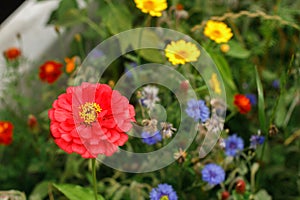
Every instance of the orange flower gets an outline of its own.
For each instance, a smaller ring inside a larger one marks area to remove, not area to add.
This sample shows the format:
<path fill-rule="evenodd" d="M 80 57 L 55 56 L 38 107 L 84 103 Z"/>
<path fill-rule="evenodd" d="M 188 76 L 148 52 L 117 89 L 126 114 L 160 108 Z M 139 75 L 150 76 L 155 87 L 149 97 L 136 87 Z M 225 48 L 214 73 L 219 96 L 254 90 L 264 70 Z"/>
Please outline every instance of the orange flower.
<path fill-rule="evenodd" d="M 73 72 L 75 70 L 76 66 L 76 56 L 75 56 L 71 58 L 66 57 L 64 60 L 66 63 L 66 72 L 69 74 Z"/>
<path fill-rule="evenodd" d="M 5 51 L 4 50 L 4 54 L 3 52 L 5 58 L 9 60 L 14 60 L 20 57 L 21 56 L 21 52 L 19 48 L 13 47 L 11 48 L 10 48 Z"/>
<path fill-rule="evenodd" d="M 63 65 L 54 61 L 48 61 L 41 65 L 40 68 L 39 76 L 42 81 L 47 82 L 50 84 L 56 81 L 62 73 L 61 69 Z"/>
<path fill-rule="evenodd" d="M 242 114 L 244 114 L 248 113 L 251 109 L 251 104 L 249 99 L 244 95 L 240 94 L 236 94 L 234 97 L 234 104 L 238 107 L 239 111 Z"/>
<path fill-rule="evenodd" d="M 9 122 L 4 121 L 0 121 L 0 144 L 7 145 L 11 144 L 12 140 L 13 132 L 13 124 Z"/>

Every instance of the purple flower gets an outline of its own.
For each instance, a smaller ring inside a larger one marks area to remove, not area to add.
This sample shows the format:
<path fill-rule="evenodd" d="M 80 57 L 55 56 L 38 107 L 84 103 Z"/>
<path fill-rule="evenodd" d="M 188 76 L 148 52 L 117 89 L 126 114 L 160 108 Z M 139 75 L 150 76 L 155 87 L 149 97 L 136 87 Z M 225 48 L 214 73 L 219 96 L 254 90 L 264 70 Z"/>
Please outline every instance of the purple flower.
<path fill-rule="evenodd" d="M 256 146 L 263 144 L 265 140 L 265 137 L 264 136 L 256 135 L 252 135 L 250 139 L 250 148 L 255 149 L 258 147 Z"/>
<path fill-rule="evenodd" d="M 157 131 L 152 134 L 148 132 L 144 131 L 146 132 L 142 132 L 141 137 L 142 135 L 142 141 L 147 144 L 149 145 L 153 145 L 162 140 L 162 137 L 159 131 Z"/>
<path fill-rule="evenodd" d="M 188 101 L 187 106 L 188 106 L 185 111 L 186 111 L 187 115 L 194 119 L 196 121 L 201 120 L 201 122 L 205 122 L 209 117 L 210 113 L 209 109 L 206 105 L 204 101 L 202 100 L 197 101 L 196 99 L 192 99 Z"/>
<path fill-rule="evenodd" d="M 211 185 L 216 185 L 222 183 L 225 179 L 225 172 L 222 167 L 216 164 L 210 163 L 212 164 L 209 164 L 205 165 L 201 172 L 202 174 L 202 179 L 205 183 L 206 182 Z"/>
<path fill-rule="evenodd" d="M 225 152 L 227 156 L 236 156 L 238 152 L 243 150 L 244 146 L 244 143 L 242 138 L 237 136 L 236 134 L 233 135 L 228 137 L 225 141 Z"/>
<path fill-rule="evenodd" d="M 176 193 L 171 185 L 165 184 L 159 184 L 158 187 L 152 189 L 150 193 L 150 200 L 177 200 L 178 198 Z"/>
<path fill-rule="evenodd" d="M 280 89 L 280 81 L 277 79 L 272 82 L 272 87 L 275 89 Z"/>
<path fill-rule="evenodd" d="M 250 93 L 245 95 L 250 101 L 251 105 L 257 105 L 257 98 L 255 94 Z"/>

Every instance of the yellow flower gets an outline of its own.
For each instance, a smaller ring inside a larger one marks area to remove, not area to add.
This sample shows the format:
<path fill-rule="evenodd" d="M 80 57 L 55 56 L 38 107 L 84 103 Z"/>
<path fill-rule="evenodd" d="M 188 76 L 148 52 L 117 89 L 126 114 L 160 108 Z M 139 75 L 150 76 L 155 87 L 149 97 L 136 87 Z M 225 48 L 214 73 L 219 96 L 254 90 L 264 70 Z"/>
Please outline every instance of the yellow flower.
<path fill-rule="evenodd" d="M 66 72 L 70 74 L 71 73 L 75 70 L 76 64 L 76 58 L 75 56 L 71 58 L 66 57 L 65 59 L 64 59 L 66 63 Z"/>
<path fill-rule="evenodd" d="M 220 82 L 218 81 L 217 74 L 215 73 L 213 73 L 209 82 L 211 87 L 215 93 L 220 94 L 221 94 Z"/>
<path fill-rule="evenodd" d="M 204 35 L 208 37 L 217 43 L 226 43 L 230 40 L 233 35 L 230 28 L 224 23 L 223 22 L 219 22 L 210 20 L 206 23 L 206 25 L 204 29 Z"/>
<path fill-rule="evenodd" d="M 200 51 L 196 46 L 196 45 L 190 42 L 187 42 L 183 40 L 178 40 L 180 41 L 173 41 L 165 47 L 165 54 L 166 56 L 173 65 L 181 64 L 185 64 L 187 62 L 192 62 L 197 61 L 197 60 L 200 55 Z"/>
<path fill-rule="evenodd" d="M 138 8 L 144 13 L 148 13 L 152 16 L 154 16 L 158 17 L 162 16 L 162 11 L 163 11 L 167 8 L 167 4 L 166 0 L 134 0 L 135 3 L 137 8 Z"/>

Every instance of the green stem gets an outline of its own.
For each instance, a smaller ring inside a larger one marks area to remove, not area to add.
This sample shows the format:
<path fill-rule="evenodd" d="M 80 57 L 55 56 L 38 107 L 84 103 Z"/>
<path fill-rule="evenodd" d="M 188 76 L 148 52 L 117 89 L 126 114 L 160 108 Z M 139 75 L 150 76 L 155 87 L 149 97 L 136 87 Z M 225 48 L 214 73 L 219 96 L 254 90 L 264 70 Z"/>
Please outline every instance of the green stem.
<path fill-rule="evenodd" d="M 98 200 L 97 190 L 97 186 L 96 171 L 96 159 L 92 159 L 92 175 L 93 179 L 94 193 L 95 200 Z"/>

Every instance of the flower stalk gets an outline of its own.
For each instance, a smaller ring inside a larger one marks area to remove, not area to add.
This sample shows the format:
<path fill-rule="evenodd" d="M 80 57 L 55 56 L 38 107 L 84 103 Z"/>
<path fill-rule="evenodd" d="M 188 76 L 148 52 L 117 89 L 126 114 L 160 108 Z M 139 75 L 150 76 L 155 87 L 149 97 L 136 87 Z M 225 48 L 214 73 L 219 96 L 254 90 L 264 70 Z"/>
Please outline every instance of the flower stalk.
<path fill-rule="evenodd" d="M 97 189 L 97 184 L 96 169 L 96 159 L 94 159 L 96 158 L 92 159 L 92 170 L 93 186 L 95 200 L 98 200 Z"/>

